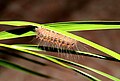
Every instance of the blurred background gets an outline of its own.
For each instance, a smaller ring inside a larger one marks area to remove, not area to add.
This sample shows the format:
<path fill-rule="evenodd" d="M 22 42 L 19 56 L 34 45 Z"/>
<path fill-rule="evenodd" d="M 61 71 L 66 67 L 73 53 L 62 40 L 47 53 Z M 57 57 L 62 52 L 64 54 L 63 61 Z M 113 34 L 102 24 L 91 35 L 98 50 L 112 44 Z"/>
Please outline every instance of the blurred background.
<path fill-rule="evenodd" d="M 0 21 L 7 20 L 19 20 L 30 21 L 40 23 L 60 22 L 63 21 L 77 21 L 100 20 L 115 21 L 119 21 L 120 19 L 120 0 L 0 0 Z M 43 59 L 42 59 L 35 57 L 22 54 L 23 55 L 30 58 L 35 59 L 44 63 L 48 64 L 50 66 L 42 66 L 31 63 L 22 59 L 15 58 L 7 56 L 2 56 L 0 57 L 4 58 L 21 65 L 26 66 L 33 70 L 44 73 L 45 74 L 51 75 L 58 78 L 62 81 L 89 81 L 81 75 L 67 69 L 59 66 Z M 83 31 L 71 32 L 77 35 L 81 36 L 97 43 L 117 52 L 120 53 L 119 47 L 120 45 L 120 30 L 101 30 L 97 31 Z M 112 75 L 116 77 L 120 78 L 120 63 L 109 61 L 102 60 L 89 57 L 81 56 L 77 61 L 77 62 L 99 70 L 103 71 Z M 0 70 L 0 81 L 57 81 L 55 80 L 47 79 L 42 77 L 34 76 L 13 70 L 1 67 Z M 0 42 L 12 44 L 13 43 L 26 43 L 34 38 L 32 37 L 26 37 L 28 38 L 15 39 L 3 41 Z M 103 53 L 92 48 L 86 45 L 84 45 L 80 48 L 86 51 L 94 53 L 103 54 Z M 94 75 L 98 77 L 104 81 L 110 81 L 109 79 L 105 78 L 94 73 L 92 73 L 88 71 L 85 72 L 87 72 Z M 9 26 L 8 26 L 4 29 L 0 28 L 0 30 L 7 30 Z M 88 48 L 87 49 L 87 50 L 84 49 Z"/>

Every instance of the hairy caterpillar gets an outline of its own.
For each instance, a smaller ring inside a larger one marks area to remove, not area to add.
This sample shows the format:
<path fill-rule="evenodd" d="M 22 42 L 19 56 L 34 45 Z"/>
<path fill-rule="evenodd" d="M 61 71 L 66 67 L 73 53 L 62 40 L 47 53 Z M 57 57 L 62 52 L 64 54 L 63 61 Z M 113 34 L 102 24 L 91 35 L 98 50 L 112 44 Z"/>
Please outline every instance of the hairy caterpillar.
<path fill-rule="evenodd" d="M 36 37 L 39 41 L 41 41 L 45 42 L 49 44 L 50 44 L 51 42 L 52 46 L 63 49 L 70 50 L 74 50 L 76 47 L 77 41 L 68 37 L 67 37 L 63 35 L 50 30 L 46 29 L 42 27 L 37 27 L 39 28 L 35 28 L 36 34 L 37 34 Z"/>
<path fill-rule="evenodd" d="M 53 54 L 56 56 L 61 57 L 63 58 L 72 60 L 77 62 L 78 60 L 79 58 L 80 60 L 79 54 L 76 52 L 74 52 L 79 50 L 78 46 L 78 42 L 75 40 L 71 38 L 58 33 L 54 31 L 50 30 L 47 29 L 42 27 L 37 27 L 39 28 L 35 28 L 36 35 L 36 39 L 37 39 L 39 43 L 39 47 L 42 47 L 43 50 L 50 51 L 58 52 L 58 54 Z"/>

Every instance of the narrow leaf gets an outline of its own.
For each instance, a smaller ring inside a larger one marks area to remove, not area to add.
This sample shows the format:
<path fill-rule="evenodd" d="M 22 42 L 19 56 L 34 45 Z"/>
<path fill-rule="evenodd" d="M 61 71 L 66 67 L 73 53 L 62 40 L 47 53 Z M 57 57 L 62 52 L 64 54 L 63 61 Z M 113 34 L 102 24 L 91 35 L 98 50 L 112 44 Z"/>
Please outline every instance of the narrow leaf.
<path fill-rule="evenodd" d="M 77 66 L 88 70 L 92 71 L 101 75 L 110 79 L 114 81 L 120 81 L 120 79 L 119 79 L 108 74 L 98 70 L 88 67 L 84 65 L 80 64 L 67 60 L 60 58 L 48 55 L 46 56 L 54 58 L 56 59 L 62 62 L 63 62 Z"/>
<path fill-rule="evenodd" d="M 72 21 L 74 22 L 64 22 L 50 23 L 44 25 L 47 26 L 48 26 L 56 28 L 60 30 L 67 31 L 81 31 L 90 30 L 94 30 L 109 29 L 120 29 L 120 22 L 112 21 L 76 21 L 78 22 Z"/>
<path fill-rule="evenodd" d="M 97 54 L 87 52 L 79 51 L 75 51 L 75 50 L 70 53 L 72 54 L 81 55 L 88 56 L 101 59 L 113 61 L 118 62 L 120 62 L 120 61 L 114 58 L 110 57 Z M 43 51 L 42 48 L 37 46 L 38 45 L 25 44 L 15 44 L 13 45 L 23 48 L 21 49 L 25 49 L 35 51 Z M 46 49 L 49 49 L 49 50 L 43 50 L 47 52 L 48 51 L 52 52 L 56 52 L 58 51 L 54 51 L 50 50 L 50 48 L 51 47 L 43 47 L 44 49 L 48 48 Z M 59 50 L 58 48 L 53 48 L 54 50 L 56 50 L 54 49 Z M 71 51 L 69 50 L 65 50 L 65 54 L 66 52 L 67 51 Z M 62 53 L 64 53 L 64 50 L 62 50 Z"/>
<path fill-rule="evenodd" d="M 14 38 L 18 38 L 22 37 L 31 36 L 35 35 L 35 32 L 31 31 L 28 32 L 20 35 L 13 34 L 6 31 L 2 31 L 1 33 L 0 31 L 0 40 L 10 39 Z"/>
<path fill-rule="evenodd" d="M 77 72 L 78 73 L 79 73 L 91 80 L 96 81 L 101 81 L 101 80 L 85 72 L 75 68 L 71 66 L 65 64 L 57 60 L 50 57 L 45 56 L 47 55 L 37 53 L 32 51 L 22 49 L 22 48 L 14 46 L 16 45 L 13 46 L 4 44 L 0 44 L 1 47 L 4 47 L 13 49 L 23 52 L 33 55 L 40 57 L 55 63 L 62 66 Z"/>
<path fill-rule="evenodd" d="M 119 60 L 120 60 L 120 54 L 117 53 L 109 49 L 102 46 L 91 41 L 79 36 L 69 33 L 65 31 L 60 30 L 55 28 L 47 27 L 49 29 L 57 32 L 63 35 L 71 38 L 81 42 L 88 45 L 101 51 Z"/>

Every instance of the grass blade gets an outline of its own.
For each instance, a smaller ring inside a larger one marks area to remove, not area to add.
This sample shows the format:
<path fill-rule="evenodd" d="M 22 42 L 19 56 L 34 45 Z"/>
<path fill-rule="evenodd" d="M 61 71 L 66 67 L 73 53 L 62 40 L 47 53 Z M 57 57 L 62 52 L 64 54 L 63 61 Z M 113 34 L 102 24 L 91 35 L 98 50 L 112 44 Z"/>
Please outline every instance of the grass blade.
<path fill-rule="evenodd" d="M 71 38 L 81 42 L 90 46 L 105 53 L 119 60 L 120 60 L 120 54 L 117 53 L 109 49 L 102 46 L 91 41 L 79 36 L 69 33 L 65 31 L 60 30 L 55 28 L 47 27 L 49 29 L 57 32 L 63 35 Z"/>
<path fill-rule="evenodd" d="M 110 57 L 97 54 L 90 53 L 88 52 L 78 51 L 74 51 L 70 54 L 74 54 L 87 56 L 101 59 L 113 61 L 118 62 L 120 62 L 120 61 L 114 58 Z M 38 45 L 25 44 L 15 44 L 13 45 L 23 48 L 21 49 L 25 49 L 35 51 L 43 51 L 42 48 L 37 46 Z M 52 52 L 56 52 L 58 51 L 54 51 L 50 50 L 51 49 L 48 47 L 47 49 L 50 49 L 49 50 L 45 50 L 43 50 L 47 52 L 48 51 Z M 54 50 L 56 50 L 54 49 L 59 50 L 58 48 L 53 48 Z M 45 49 L 46 49 L 46 48 L 47 47 L 42 47 Z M 65 52 L 67 51 L 66 49 Z"/>
<path fill-rule="evenodd" d="M 90 30 L 94 30 L 109 29 L 120 29 L 120 22 L 112 21 L 75 21 L 77 22 L 74 21 L 72 22 L 64 22 L 50 23 L 44 25 L 47 26 L 48 26 L 56 28 L 63 31 L 81 31 Z"/>
<path fill-rule="evenodd" d="M 30 31 L 26 33 L 19 35 L 13 34 L 6 31 L 2 31 L 1 33 L 0 31 L 0 40 L 10 39 L 14 38 L 18 38 L 22 37 L 31 36 L 35 35 L 35 32 Z"/>
<path fill-rule="evenodd" d="M 14 45 L 13 47 L 12 45 L 0 44 L 1 47 L 4 47 L 13 49 L 23 52 L 33 55 L 40 57 L 55 63 L 62 66 L 77 72 L 78 73 L 82 74 L 83 75 L 89 79 L 95 81 L 101 81 L 101 80 L 89 74 L 82 71 L 71 66 L 65 64 L 57 60 L 50 57 L 45 56 L 47 55 L 37 53 L 32 51 L 21 49 L 23 48 L 17 47 Z"/>
<path fill-rule="evenodd" d="M 101 75 L 110 79 L 114 81 L 120 81 L 120 79 L 119 79 L 108 74 L 95 69 L 88 67 L 84 65 L 80 64 L 67 60 L 60 58 L 48 55 L 46 56 L 51 57 L 63 62 L 77 66 L 88 70 L 92 71 Z"/>

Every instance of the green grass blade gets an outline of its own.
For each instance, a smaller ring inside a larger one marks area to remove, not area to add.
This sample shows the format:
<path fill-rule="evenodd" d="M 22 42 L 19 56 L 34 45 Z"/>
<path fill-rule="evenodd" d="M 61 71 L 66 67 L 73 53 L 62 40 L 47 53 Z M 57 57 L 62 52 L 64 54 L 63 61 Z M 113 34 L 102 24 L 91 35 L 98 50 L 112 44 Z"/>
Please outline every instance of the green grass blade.
<path fill-rule="evenodd" d="M 43 51 L 40 47 L 39 49 L 37 45 L 25 44 L 14 44 L 14 45 L 22 48 L 23 49 L 25 49 L 35 51 Z M 79 51 L 75 51 L 78 53 L 79 53 L 79 55 L 83 55 L 81 54 L 86 55 L 88 55 L 94 57 L 103 59 L 107 59 L 107 58 L 101 55 L 91 53 L 87 52 Z M 45 51 L 45 50 L 44 49 L 44 51 Z M 78 54 L 77 54 L 77 55 L 78 55 Z"/>
<path fill-rule="evenodd" d="M 85 76 L 89 79 L 95 81 L 101 81 L 101 80 L 89 74 L 82 71 L 71 66 L 65 64 L 57 60 L 50 57 L 45 56 L 47 55 L 37 53 L 32 51 L 21 49 L 23 48 L 17 47 L 14 45 L 15 46 L 12 45 L 0 44 L 1 47 L 4 47 L 13 49 L 23 52 L 33 55 L 40 57 L 55 63 L 62 66 L 77 72 Z"/>
<path fill-rule="evenodd" d="M 115 22 L 105 21 L 79 21 L 77 22 L 65 22 L 51 23 L 45 24 L 45 26 L 48 26 L 56 28 L 60 30 L 67 31 L 81 31 L 90 30 L 94 30 L 109 29 L 120 29 L 120 22 L 117 22 L 113 21 Z"/>
<path fill-rule="evenodd" d="M 79 36 L 69 33 L 65 31 L 60 30 L 55 28 L 49 27 L 45 27 L 51 30 L 55 31 L 63 35 L 71 38 L 81 42 L 88 45 L 101 51 L 119 60 L 120 60 L 120 54 L 117 53 L 109 49 L 102 46 L 91 41 Z"/>
<path fill-rule="evenodd" d="M 103 56 L 104 55 L 94 54 L 95 53 L 83 52 L 83 51 L 75 51 L 77 53 L 77 55 L 85 55 L 85 56 L 90 56 L 90 57 L 99 58 L 99 59 L 110 60 L 110 61 L 120 62 L 119 60 L 116 59 L 111 57 Z M 15 45 L 22 48 L 22 49 L 32 50 L 32 51 L 43 51 L 40 47 L 38 47 L 38 45 L 31 45 L 31 44 L 13 44 Z M 45 51 L 45 50 L 44 50 Z M 52 51 L 51 51 L 52 52 Z"/>
<path fill-rule="evenodd" d="M 46 56 L 51 57 L 63 62 L 77 66 L 83 68 L 94 72 L 108 78 L 114 81 L 120 81 L 120 79 L 119 79 L 108 74 L 98 70 L 88 67 L 84 65 L 80 64 L 67 60 L 60 58 L 48 55 Z"/>
<path fill-rule="evenodd" d="M 42 49 L 38 48 L 38 45 L 25 44 L 13 44 L 14 47 L 14 45 L 19 47 L 23 49 L 25 49 L 33 51 L 44 51 Z"/>
<path fill-rule="evenodd" d="M 46 26 L 54 27 L 61 30 L 66 31 L 75 31 L 88 30 L 92 30 L 107 29 L 120 29 L 120 22 L 113 21 L 113 22 L 106 21 L 102 22 L 104 21 L 85 21 L 71 22 L 64 22 L 52 23 L 48 24 L 50 23 L 46 24 L 41 24 L 43 25 L 31 22 L 23 21 L 0 21 L 0 24 L 3 25 L 19 26 L 26 26 L 30 25 L 33 26 L 40 27 L 45 25 Z M 107 22 L 107 24 L 105 23 Z M 111 24 L 112 23 L 114 24 Z"/>
<path fill-rule="evenodd" d="M 5 68 L 13 69 L 24 72 L 30 74 L 40 76 L 46 78 L 52 78 L 52 77 L 42 74 L 38 73 L 34 71 L 32 71 L 30 70 L 15 64 L 14 64 L 2 59 L 0 59 L 0 66 L 7 67 Z"/>
<path fill-rule="evenodd" d="M 18 38 L 22 37 L 31 36 L 35 35 L 35 32 L 31 31 L 28 32 L 20 35 L 10 33 L 6 31 L 2 31 L 1 33 L 0 31 L 0 40 L 10 39 L 14 38 Z"/>
<path fill-rule="evenodd" d="M 13 44 L 15 45 L 22 48 L 23 49 L 25 49 L 35 51 L 43 51 L 40 47 L 39 49 L 37 45 L 24 44 Z M 103 59 L 107 59 L 107 58 L 101 55 L 91 53 L 87 52 L 77 51 L 75 52 L 80 54 L 80 55 L 84 54 L 85 55 L 93 56 L 94 57 Z M 44 49 L 44 51 L 45 51 L 45 50 Z M 78 55 L 78 54 L 77 53 L 77 55 Z"/>
<path fill-rule="evenodd" d="M 22 37 L 31 36 L 35 35 L 35 32 L 31 31 L 25 33 L 20 35 L 13 34 L 6 31 L 2 31 L 1 33 L 0 31 L 0 40 L 9 39 Z M 0 21 L 0 25 L 5 25 L 18 26 L 28 26 L 29 25 L 39 27 L 44 26 L 36 23 L 35 23 L 24 21 Z"/>
<path fill-rule="evenodd" d="M 2 25 L 6 25 L 17 26 L 26 26 L 31 25 L 32 26 L 41 27 L 42 25 L 36 23 L 24 21 L 0 21 L 1 26 Z"/>

